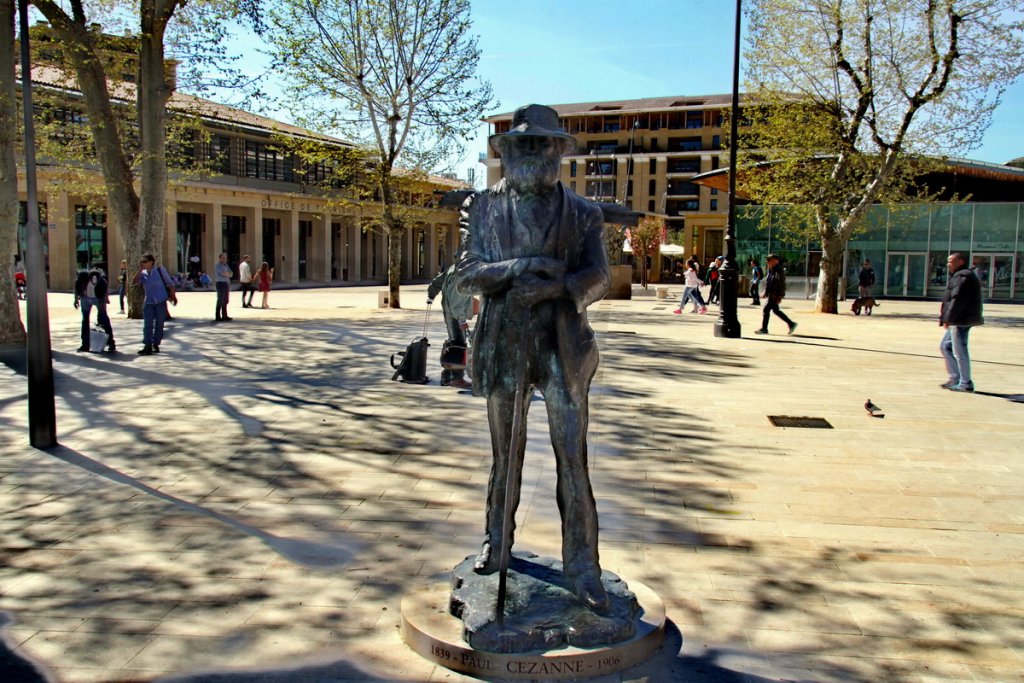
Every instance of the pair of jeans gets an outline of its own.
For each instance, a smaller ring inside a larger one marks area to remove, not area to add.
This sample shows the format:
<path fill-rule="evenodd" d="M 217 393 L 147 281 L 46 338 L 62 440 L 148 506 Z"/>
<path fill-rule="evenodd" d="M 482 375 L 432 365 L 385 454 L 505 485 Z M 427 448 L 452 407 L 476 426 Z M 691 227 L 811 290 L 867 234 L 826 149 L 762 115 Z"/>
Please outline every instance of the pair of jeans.
<path fill-rule="evenodd" d="M 227 307 L 229 299 L 229 291 L 230 283 L 220 281 L 216 282 L 217 297 L 215 319 L 220 320 L 228 317 L 227 312 Z"/>
<path fill-rule="evenodd" d="M 969 326 L 955 326 L 951 325 L 947 328 L 940 345 L 940 349 L 945 360 L 950 382 L 973 388 L 968 348 Z"/>
<path fill-rule="evenodd" d="M 158 345 L 162 342 L 164 326 L 167 316 L 167 307 L 166 302 L 160 302 L 158 303 L 145 303 L 143 307 L 143 341 L 144 345 Z"/>
<path fill-rule="evenodd" d="M 253 298 L 255 291 L 254 282 L 240 282 L 242 305 L 244 307 L 251 307 Z M 246 294 L 248 294 L 248 301 L 246 298 Z"/>
<path fill-rule="evenodd" d="M 684 287 L 684 291 L 679 306 L 680 310 L 684 308 L 688 299 L 692 299 L 695 307 L 702 308 L 707 308 L 698 287 Z"/>
<path fill-rule="evenodd" d="M 755 281 L 751 283 L 749 290 L 749 295 L 752 299 L 752 305 L 760 305 L 759 287 L 759 283 Z"/>
<path fill-rule="evenodd" d="M 763 309 L 763 320 L 761 329 L 767 331 L 771 312 L 773 312 L 788 325 L 792 328 L 793 322 L 779 309 L 779 304 L 781 300 L 771 295 L 766 296 L 767 302 Z"/>
<path fill-rule="evenodd" d="M 108 344 L 114 344 L 112 327 L 109 317 L 106 311 L 106 302 L 96 298 L 84 297 L 80 297 L 80 307 L 82 315 L 81 334 L 81 339 L 82 347 L 86 348 L 90 347 L 90 325 L 91 311 L 94 305 L 97 309 L 97 324 L 104 329 L 108 336 Z"/>

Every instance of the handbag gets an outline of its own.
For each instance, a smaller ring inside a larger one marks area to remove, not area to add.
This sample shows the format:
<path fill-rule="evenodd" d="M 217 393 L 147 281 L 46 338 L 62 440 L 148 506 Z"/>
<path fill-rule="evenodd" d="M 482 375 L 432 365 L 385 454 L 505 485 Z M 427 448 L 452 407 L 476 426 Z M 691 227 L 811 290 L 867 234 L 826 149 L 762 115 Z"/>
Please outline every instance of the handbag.
<path fill-rule="evenodd" d="M 93 327 L 90 332 L 90 338 L 89 351 L 95 353 L 101 353 L 108 343 L 109 337 L 105 330 L 99 327 Z"/>
<path fill-rule="evenodd" d="M 442 345 L 441 358 L 441 366 L 447 370 L 464 370 L 467 366 L 467 347 L 451 344 L 447 341 Z"/>

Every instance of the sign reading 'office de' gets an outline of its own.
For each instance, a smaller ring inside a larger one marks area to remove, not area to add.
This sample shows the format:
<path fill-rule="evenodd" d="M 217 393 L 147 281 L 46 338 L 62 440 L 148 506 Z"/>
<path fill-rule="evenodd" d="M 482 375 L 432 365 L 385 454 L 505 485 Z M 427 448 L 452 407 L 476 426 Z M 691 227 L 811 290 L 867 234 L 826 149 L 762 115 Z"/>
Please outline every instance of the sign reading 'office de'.
<path fill-rule="evenodd" d="M 262 209 L 279 210 L 295 210 L 305 212 L 320 212 L 324 209 L 321 205 L 310 202 L 297 202 L 293 200 L 265 199 L 261 203 Z"/>

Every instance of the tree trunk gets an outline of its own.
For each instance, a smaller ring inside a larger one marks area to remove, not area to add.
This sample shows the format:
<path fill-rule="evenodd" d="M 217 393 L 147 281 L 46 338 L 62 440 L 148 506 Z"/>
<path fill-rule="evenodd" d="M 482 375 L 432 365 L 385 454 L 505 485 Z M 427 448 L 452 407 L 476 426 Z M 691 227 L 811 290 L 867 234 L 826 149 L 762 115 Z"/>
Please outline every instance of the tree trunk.
<path fill-rule="evenodd" d="M 141 249 L 156 256 L 157 263 L 164 264 L 166 260 L 162 252 L 166 218 L 166 197 L 167 175 L 165 125 L 167 116 L 166 104 L 171 93 L 164 62 L 164 34 L 169 8 L 159 1 L 142 3 L 140 46 L 140 74 L 137 92 L 137 113 L 141 147 L 141 191 L 139 217 L 139 238 Z"/>
<path fill-rule="evenodd" d="M 840 293 L 840 282 L 843 271 L 843 265 L 845 246 L 845 241 L 842 235 L 836 235 L 830 225 L 825 227 L 820 231 L 822 235 L 822 253 L 815 308 L 816 312 L 834 314 L 838 313 L 838 301 Z"/>
<path fill-rule="evenodd" d="M 400 309 L 400 287 L 403 225 L 394 212 L 395 195 L 391 182 L 391 167 L 386 167 L 383 171 L 379 181 L 382 203 L 382 221 L 384 233 L 387 239 L 387 271 L 389 295 L 388 299 L 390 308 Z"/>
<path fill-rule="evenodd" d="M 24 345 L 26 341 L 26 332 L 22 322 L 13 277 L 13 259 L 17 251 L 17 235 L 19 204 L 17 189 L 16 138 L 20 128 L 17 124 L 19 111 L 16 104 L 14 31 L 15 5 L 14 0 L 0 0 L 0 345 Z"/>
<path fill-rule="evenodd" d="M 130 268 L 138 265 L 142 250 L 139 234 L 139 199 L 134 186 L 134 174 L 118 133 L 118 126 L 111 102 L 105 70 L 96 43 L 97 37 L 86 23 L 84 15 L 77 21 L 68 16 L 61 8 L 52 3 L 40 2 L 35 6 L 50 22 L 64 44 L 81 91 L 96 154 L 105 182 L 109 224 L 117 228 L 121 235 Z M 129 294 L 128 318 L 142 318 L 141 297 Z"/>

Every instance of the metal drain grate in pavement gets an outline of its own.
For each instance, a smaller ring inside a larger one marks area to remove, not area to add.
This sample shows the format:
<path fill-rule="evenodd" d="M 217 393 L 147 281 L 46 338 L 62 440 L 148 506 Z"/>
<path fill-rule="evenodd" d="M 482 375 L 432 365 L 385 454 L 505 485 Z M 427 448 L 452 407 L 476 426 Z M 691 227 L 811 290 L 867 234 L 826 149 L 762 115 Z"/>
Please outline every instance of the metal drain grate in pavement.
<path fill-rule="evenodd" d="M 772 416 L 768 416 L 768 418 L 774 426 L 788 428 L 832 429 L 833 427 L 826 419 L 817 417 Z"/>

